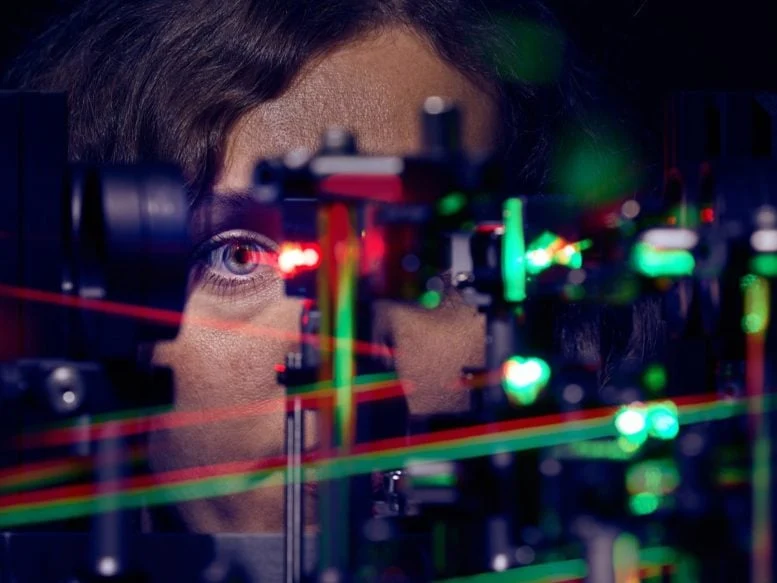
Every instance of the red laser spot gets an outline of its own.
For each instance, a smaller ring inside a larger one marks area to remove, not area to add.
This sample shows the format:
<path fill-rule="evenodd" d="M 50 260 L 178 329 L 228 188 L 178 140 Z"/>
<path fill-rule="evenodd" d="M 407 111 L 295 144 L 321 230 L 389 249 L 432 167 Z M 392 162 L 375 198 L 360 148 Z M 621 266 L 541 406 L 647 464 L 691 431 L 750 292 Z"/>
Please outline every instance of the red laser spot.
<path fill-rule="evenodd" d="M 283 243 L 280 248 L 277 257 L 277 266 L 283 277 L 290 277 L 301 271 L 315 269 L 319 267 L 321 263 L 321 252 L 319 246 L 311 243 L 307 244 L 295 243 Z"/>

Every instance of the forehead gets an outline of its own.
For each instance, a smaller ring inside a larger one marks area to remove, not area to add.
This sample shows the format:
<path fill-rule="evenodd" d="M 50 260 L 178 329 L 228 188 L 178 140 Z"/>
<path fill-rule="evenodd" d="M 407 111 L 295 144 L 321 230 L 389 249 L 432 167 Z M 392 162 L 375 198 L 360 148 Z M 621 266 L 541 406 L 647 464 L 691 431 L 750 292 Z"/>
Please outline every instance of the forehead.
<path fill-rule="evenodd" d="M 472 151 L 489 149 L 494 139 L 496 107 L 491 97 L 442 59 L 417 35 L 402 29 L 389 29 L 349 44 L 330 53 L 308 66 L 283 96 L 259 106 L 240 119 L 228 136 L 223 168 L 217 187 L 220 191 L 247 188 L 254 165 L 258 160 L 282 155 L 295 148 L 316 149 L 322 132 L 329 126 L 344 126 L 355 134 L 361 152 L 379 154 L 405 154 L 417 151 L 420 143 L 419 111 L 424 100 L 432 94 L 453 99 L 463 110 L 463 135 L 465 148 Z"/>

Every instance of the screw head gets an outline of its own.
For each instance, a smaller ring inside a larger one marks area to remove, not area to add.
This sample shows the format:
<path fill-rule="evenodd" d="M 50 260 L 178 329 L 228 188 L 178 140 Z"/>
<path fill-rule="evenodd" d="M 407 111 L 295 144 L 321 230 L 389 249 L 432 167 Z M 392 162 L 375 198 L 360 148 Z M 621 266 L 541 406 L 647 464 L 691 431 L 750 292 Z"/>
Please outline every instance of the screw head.
<path fill-rule="evenodd" d="M 73 412 L 80 408 L 83 402 L 85 395 L 85 391 L 82 379 L 80 374 L 75 368 L 68 366 L 59 366 L 52 371 L 45 380 L 45 387 L 50 406 L 58 413 L 64 414 Z"/>

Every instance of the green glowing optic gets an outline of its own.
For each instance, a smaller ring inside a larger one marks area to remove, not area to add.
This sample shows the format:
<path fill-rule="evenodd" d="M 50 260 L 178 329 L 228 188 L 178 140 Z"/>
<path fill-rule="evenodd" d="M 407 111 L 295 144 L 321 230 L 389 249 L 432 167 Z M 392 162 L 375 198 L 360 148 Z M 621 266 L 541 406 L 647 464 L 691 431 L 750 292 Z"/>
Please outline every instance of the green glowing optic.
<path fill-rule="evenodd" d="M 649 493 L 658 496 L 662 496 L 670 494 L 676 490 L 680 483 L 680 477 L 678 468 L 674 459 L 653 459 L 634 464 L 626 472 L 626 489 L 630 494 Z"/>
<path fill-rule="evenodd" d="M 530 273 L 535 274 L 540 272 L 551 266 L 553 262 L 553 256 L 547 249 L 537 249 L 527 252 L 526 256 L 527 264 L 527 271 Z"/>
<path fill-rule="evenodd" d="M 591 247 L 593 243 L 589 240 L 572 243 L 553 233 L 546 231 L 529 244 L 526 254 L 526 269 L 529 274 L 534 275 L 540 273 L 554 264 L 565 266 L 571 269 L 580 269 L 583 263 L 582 251 Z"/>
<path fill-rule="evenodd" d="M 648 277 L 654 278 L 659 277 L 674 277 L 691 275 L 695 267 L 695 260 L 692 254 L 687 250 L 659 249 L 646 243 L 639 243 L 634 246 L 632 254 L 632 261 L 636 271 Z"/>
<path fill-rule="evenodd" d="M 581 269 L 583 261 L 582 254 L 574 245 L 568 244 L 559 253 L 561 259 L 560 260 L 561 264 L 573 269 Z"/>
<path fill-rule="evenodd" d="M 437 209 L 440 215 L 447 216 L 454 215 L 460 211 L 466 206 L 467 200 L 466 195 L 460 192 L 451 192 L 440 199 L 437 203 Z"/>
<path fill-rule="evenodd" d="M 648 409 L 647 418 L 647 423 L 649 434 L 656 438 L 664 440 L 670 440 L 675 438 L 679 431 L 679 426 L 678 411 L 676 405 L 670 401 L 652 404 Z"/>
<path fill-rule="evenodd" d="M 641 492 L 641 493 L 631 496 L 629 500 L 629 506 L 632 513 L 636 515 L 645 515 L 650 514 L 658 510 L 660 502 L 660 497 L 654 494 L 647 492 Z"/>
<path fill-rule="evenodd" d="M 551 368 L 544 360 L 534 357 L 526 358 L 515 356 L 508 359 L 503 365 L 502 384 L 504 389 L 509 397 L 522 405 L 529 405 L 535 402 L 540 392 L 547 384 L 551 375 Z"/>
<path fill-rule="evenodd" d="M 421 306 L 427 309 L 435 309 L 440 305 L 442 298 L 441 294 L 439 292 L 432 290 L 428 290 L 423 293 L 419 299 Z"/>
<path fill-rule="evenodd" d="M 756 273 L 768 277 L 777 277 L 777 253 L 760 253 L 751 260 L 751 269 Z"/>
<path fill-rule="evenodd" d="M 661 365 L 657 363 L 653 363 L 646 367 L 643 373 L 643 383 L 646 388 L 653 393 L 657 393 L 663 390 L 667 383 L 667 376 L 665 368 Z"/>
<path fill-rule="evenodd" d="M 551 232 L 545 231 L 529 245 L 526 254 L 526 266 L 527 272 L 533 275 L 541 272 L 551 266 L 554 261 L 554 248 L 558 246 L 561 238 Z"/>
<path fill-rule="evenodd" d="M 512 198 L 505 201 L 503 209 L 504 233 L 502 240 L 502 274 L 504 282 L 504 296 L 507 301 L 514 302 L 520 302 L 526 300 L 526 272 L 525 243 L 523 223 L 523 201 L 518 198 Z"/>

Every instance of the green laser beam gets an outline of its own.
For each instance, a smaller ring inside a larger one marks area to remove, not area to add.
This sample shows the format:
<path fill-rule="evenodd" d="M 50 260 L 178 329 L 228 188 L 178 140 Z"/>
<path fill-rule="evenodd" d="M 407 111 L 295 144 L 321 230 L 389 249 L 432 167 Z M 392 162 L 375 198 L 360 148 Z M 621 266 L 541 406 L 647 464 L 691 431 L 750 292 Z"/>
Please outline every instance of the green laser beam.
<path fill-rule="evenodd" d="M 169 424 L 177 427 L 194 424 L 193 417 L 197 423 L 214 423 L 225 419 L 224 412 L 227 412 L 226 418 L 238 416 L 256 416 L 274 411 L 270 410 L 258 412 L 247 407 L 232 407 L 224 409 L 215 409 L 199 412 L 194 416 L 189 412 L 167 412 L 159 412 L 158 408 L 125 410 L 102 416 L 95 416 L 89 427 L 98 430 L 106 423 L 122 423 L 121 435 L 143 434 L 154 430 L 167 428 Z M 60 422 L 32 427 L 25 431 L 21 440 L 25 448 L 36 447 L 58 446 L 82 439 L 82 432 L 78 420 L 71 419 L 66 422 Z M 400 383 L 395 372 L 362 375 L 354 378 L 353 383 L 355 388 L 360 395 L 374 390 L 377 393 L 391 383 Z M 333 383 L 328 380 L 287 388 L 289 398 L 300 396 L 318 399 L 329 399 L 334 396 Z M 101 439 L 99 430 L 90 435 L 91 441 Z M 283 397 L 276 400 L 282 407 Z M 363 397 L 370 401 L 370 394 Z M 68 433 L 74 431 L 78 433 Z"/>
<path fill-rule="evenodd" d="M 210 497 L 216 497 L 245 492 L 261 486 L 283 485 L 284 474 L 280 468 L 233 475 L 202 478 L 181 484 L 161 484 L 124 491 L 115 494 L 114 507 L 118 509 L 129 509 L 157 505 L 164 505 Z M 11 507 L 0 510 L 0 527 L 9 527 L 51 521 L 70 519 L 97 513 L 108 496 L 102 495 L 89 495 L 50 501 L 17 509 Z"/>
<path fill-rule="evenodd" d="M 349 242 L 348 249 L 352 252 L 347 252 L 339 275 L 337 305 L 336 304 L 334 335 L 335 339 L 333 366 L 333 387 L 335 391 L 335 434 L 338 446 L 349 446 L 352 440 L 353 426 L 352 416 L 353 406 L 354 354 L 353 350 L 354 336 L 354 287 L 355 289 L 353 247 Z"/>
<path fill-rule="evenodd" d="M 467 435 L 452 439 L 447 439 L 377 451 L 368 451 L 345 457 L 312 461 L 304 464 L 305 481 L 316 481 L 378 471 L 388 471 L 418 461 L 447 461 L 485 456 L 496 451 L 519 451 L 616 436 L 616 431 L 613 421 L 614 410 L 608 410 L 597 417 L 578 421 L 562 423 L 554 422 L 538 427 L 523 427 L 500 433 L 491 433 L 486 426 L 480 435 Z M 277 483 L 282 485 L 284 465 L 274 468 L 189 480 L 184 483 L 166 484 L 121 492 L 117 496 L 120 508 L 131 508 L 149 504 L 166 504 L 237 493 Z M 64 498 L 29 504 L 0 504 L 0 527 L 83 516 L 93 511 L 94 501 Z M 763 400 L 765 409 L 773 409 L 777 403 L 777 395 L 762 397 L 756 397 L 680 405 L 678 409 L 680 425 L 685 425 L 720 420 L 748 413 L 752 400 Z"/>
<path fill-rule="evenodd" d="M 502 572 L 488 573 L 465 577 L 442 580 L 438 580 L 438 583 L 513 583 L 542 581 L 547 582 L 558 582 L 585 578 L 587 574 L 586 562 L 582 559 L 561 560 L 511 569 Z M 639 569 L 668 566 L 673 565 L 677 556 L 676 551 L 669 547 L 653 547 L 639 550 Z"/>

